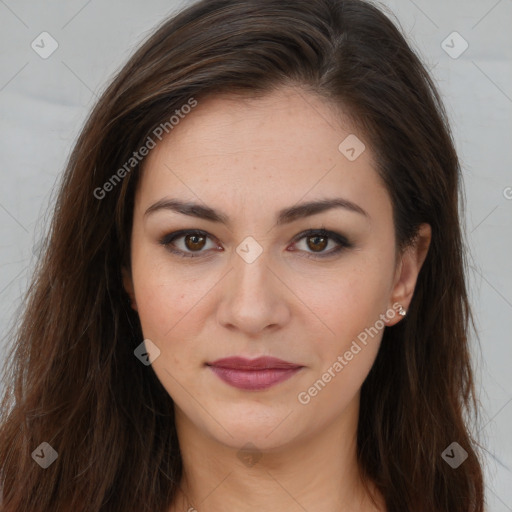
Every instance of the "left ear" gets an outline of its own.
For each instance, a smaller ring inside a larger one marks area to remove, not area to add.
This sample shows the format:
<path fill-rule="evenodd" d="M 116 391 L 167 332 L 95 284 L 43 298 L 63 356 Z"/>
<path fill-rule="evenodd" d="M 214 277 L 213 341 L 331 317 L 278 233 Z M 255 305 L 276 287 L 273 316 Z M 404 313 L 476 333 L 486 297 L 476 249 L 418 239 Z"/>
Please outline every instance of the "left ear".
<path fill-rule="evenodd" d="M 412 243 L 404 249 L 396 269 L 394 285 L 391 297 L 391 303 L 389 307 L 396 311 L 398 304 L 406 311 L 409 307 L 415 288 L 419 273 L 427 255 L 431 240 L 431 225 L 424 223 L 419 226 L 417 235 Z M 403 317 L 395 313 L 395 316 L 387 321 L 388 326 L 395 325 Z"/>

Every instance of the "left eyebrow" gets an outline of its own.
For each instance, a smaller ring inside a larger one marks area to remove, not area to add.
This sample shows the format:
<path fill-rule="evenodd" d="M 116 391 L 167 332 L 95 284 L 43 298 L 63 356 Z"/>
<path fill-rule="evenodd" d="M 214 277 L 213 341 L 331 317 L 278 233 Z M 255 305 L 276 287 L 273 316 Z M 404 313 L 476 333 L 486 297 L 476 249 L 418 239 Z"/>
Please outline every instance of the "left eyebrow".
<path fill-rule="evenodd" d="M 358 205 L 346 199 L 340 198 L 331 198 L 303 203 L 282 209 L 278 213 L 276 217 L 276 225 L 280 225 L 290 223 L 298 219 L 307 217 L 335 208 L 342 208 L 362 215 L 369 218 L 369 214 Z M 191 216 L 227 225 L 230 224 L 229 217 L 225 214 L 202 204 L 174 199 L 165 198 L 158 201 L 152 205 L 145 211 L 144 216 L 146 216 L 160 210 L 170 210 L 184 215 Z"/>

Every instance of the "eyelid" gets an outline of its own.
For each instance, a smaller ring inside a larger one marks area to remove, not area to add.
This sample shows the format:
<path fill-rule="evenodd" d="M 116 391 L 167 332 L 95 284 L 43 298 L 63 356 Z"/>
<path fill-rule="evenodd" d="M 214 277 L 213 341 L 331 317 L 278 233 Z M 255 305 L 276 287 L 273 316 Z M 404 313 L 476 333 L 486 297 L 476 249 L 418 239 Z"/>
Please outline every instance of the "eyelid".
<path fill-rule="evenodd" d="M 311 228 L 303 231 L 295 236 L 292 240 L 293 245 L 304 238 L 314 236 L 327 237 L 328 239 L 337 243 L 338 247 L 327 252 L 322 252 L 316 253 L 307 251 L 304 257 L 316 259 L 326 258 L 334 255 L 345 249 L 352 248 L 353 244 L 344 236 L 339 233 L 322 228 Z M 188 252 L 177 249 L 172 249 L 172 242 L 177 239 L 189 235 L 198 235 L 203 236 L 212 240 L 219 244 L 218 239 L 207 232 L 199 229 L 183 229 L 168 234 L 160 239 L 159 243 L 164 246 L 171 252 L 180 256 L 194 258 L 203 257 L 207 257 L 206 251 Z M 298 252 L 305 252 L 299 250 Z"/>

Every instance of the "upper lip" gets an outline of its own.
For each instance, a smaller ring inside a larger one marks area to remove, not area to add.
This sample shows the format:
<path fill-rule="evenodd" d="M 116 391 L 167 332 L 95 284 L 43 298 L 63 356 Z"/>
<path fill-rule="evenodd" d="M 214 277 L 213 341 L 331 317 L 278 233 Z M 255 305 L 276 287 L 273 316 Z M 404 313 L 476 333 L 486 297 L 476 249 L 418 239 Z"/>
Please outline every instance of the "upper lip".
<path fill-rule="evenodd" d="M 264 356 L 253 359 L 248 359 L 236 356 L 238 357 L 231 357 L 219 359 L 206 365 L 223 368 L 243 370 L 281 369 L 301 368 L 301 365 L 296 364 L 272 357 Z"/>

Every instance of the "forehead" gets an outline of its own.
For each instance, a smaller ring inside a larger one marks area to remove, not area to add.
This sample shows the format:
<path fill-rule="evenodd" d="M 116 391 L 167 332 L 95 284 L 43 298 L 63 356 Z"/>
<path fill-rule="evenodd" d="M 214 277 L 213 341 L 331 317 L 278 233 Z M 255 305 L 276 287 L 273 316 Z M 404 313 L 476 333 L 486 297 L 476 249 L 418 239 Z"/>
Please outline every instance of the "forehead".
<path fill-rule="evenodd" d="M 293 155 L 303 156 L 307 154 L 318 157 L 320 151 L 327 155 L 337 155 L 340 138 L 356 131 L 345 115 L 340 115 L 339 108 L 326 100 L 300 89 L 287 87 L 256 97 L 245 95 L 221 95 L 211 96 L 199 101 L 194 110 L 180 121 L 165 138 L 160 148 L 166 145 L 169 150 L 178 145 L 191 156 L 203 156 L 207 149 L 216 153 L 232 153 L 241 152 L 261 154 L 278 149 L 281 154 L 287 158 Z"/>
<path fill-rule="evenodd" d="M 214 96 L 198 102 L 197 106 L 180 120 L 146 157 L 139 193 L 147 201 L 160 199 L 166 195 L 199 200 L 227 212 L 230 203 L 240 211 L 252 207 L 261 211 L 262 202 L 274 211 L 302 199 L 342 195 L 355 202 L 389 201 L 386 189 L 376 171 L 371 149 L 340 109 L 311 93 L 293 88 L 283 88 L 258 98 L 231 96 Z"/>

